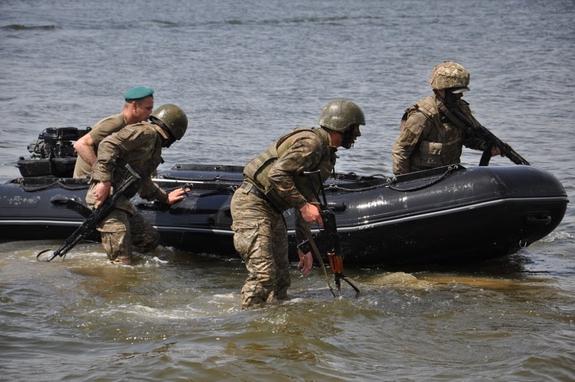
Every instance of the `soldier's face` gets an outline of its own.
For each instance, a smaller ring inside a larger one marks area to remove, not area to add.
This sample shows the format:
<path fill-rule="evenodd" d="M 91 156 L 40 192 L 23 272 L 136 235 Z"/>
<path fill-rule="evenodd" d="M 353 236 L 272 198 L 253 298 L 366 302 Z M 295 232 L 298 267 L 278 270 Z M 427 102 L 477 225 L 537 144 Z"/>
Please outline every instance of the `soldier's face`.
<path fill-rule="evenodd" d="M 169 139 L 162 138 L 162 147 L 163 147 L 167 148 L 171 146 L 175 141 L 172 137 L 168 138 Z"/>
<path fill-rule="evenodd" d="M 444 100 L 444 101 L 447 106 L 456 104 L 462 97 L 464 95 L 461 93 L 453 93 L 450 91 L 445 91 Z"/>
<path fill-rule="evenodd" d="M 148 97 L 134 103 L 134 108 L 133 110 L 134 116 L 137 120 L 139 122 L 147 120 L 151 114 L 153 110 L 154 102 L 153 97 Z"/>
<path fill-rule="evenodd" d="M 342 139 L 341 146 L 347 149 L 351 148 L 354 144 L 357 137 L 361 136 L 360 128 L 359 125 L 351 125 L 342 135 Z"/>

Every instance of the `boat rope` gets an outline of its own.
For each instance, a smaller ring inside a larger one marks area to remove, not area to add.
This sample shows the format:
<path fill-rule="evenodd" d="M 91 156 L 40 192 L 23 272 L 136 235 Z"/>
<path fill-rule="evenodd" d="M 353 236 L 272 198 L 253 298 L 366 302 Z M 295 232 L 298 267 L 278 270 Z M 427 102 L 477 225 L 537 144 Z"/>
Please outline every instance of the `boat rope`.
<path fill-rule="evenodd" d="M 217 175 L 211 178 L 197 179 L 192 178 L 188 177 L 181 177 L 170 175 L 161 175 L 163 176 L 153 179 L 159 181 L 195 181 L 207 183 L 228 183 L 241 184 L 243 180 L 240 180 L 236 178 L 227 178 Z"/>
<path fill-rule="evenodd" d="M 86 179 L 75 179 L 53 178 L 33 179 L 19 178 L 11 182 L 20 185 L 24 191 L 29 192 L 34 192 L 46 190 L 51 188 L 58 187 L 68 190 L 76 190 L 87 189 L 89 185 L 88 184 Z"/>
<path fill-rule="evenodd" d="M 397 178 L 394 179 L 394 182 L 390 183 L 387 187 L 393 190 L 403 192 L 407 192 L 420 190 L 431 186 L 439 182 L 444 179 L 454 171 L 461 167 L 458 165 L 450 165 L 446 167 L 444 172 L 438 176 L 432 179 L 428 182 L 417 186 L 405 188 L 398 187 L 394 184 L 397 183 Z"/>
<path fill-rule="evenodd" d="M 439 182 L 448 176 L 453 172 L 464 167 L 458 164 L 445 166 L 445 170 L 437 176 L 433 177 L 429 182 L 415 186 L 402 188 L 397 186 L 397 184 L 406 183 L 412 181 L 424 179 L 417 173 L 406 174 L 399 177 L 385 177 L 379 174 L 363 177 L 365 179 L 383 179 L 385 182 L 365 187 L 353 187 L 353 188 L 335 184 L 330 184 L 324 185 L 324 189 L 332 191 L 357 192 L 363 192 L 381 188 L 388 188 L 396 191 L 405 192 L 420 190 L 431 186 Z M 353 172 L 345 175 L 351 177 L 356 176 Z"/>
<path fill-rule="evenodd" d="M 228 189 L 234 191 L 241 185 L 241 182 L 236 179 L 231 179 L 221 178 L 217 175 L 216 177 L 208 180 L 197 180 L 188 178 L 172 177 L 166 178 L 168 177 L 153 178 L 152 181 L 156 183 L 165 184 L 174 184 L 178 187 L 182 187 L 182 186 L 211 188 L 215 187 L 221 189 Z"/>

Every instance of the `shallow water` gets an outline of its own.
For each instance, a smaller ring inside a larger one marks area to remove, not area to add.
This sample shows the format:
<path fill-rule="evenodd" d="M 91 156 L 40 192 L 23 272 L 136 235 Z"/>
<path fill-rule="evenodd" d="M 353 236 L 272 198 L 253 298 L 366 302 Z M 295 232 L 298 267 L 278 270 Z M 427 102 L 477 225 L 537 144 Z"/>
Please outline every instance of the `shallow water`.
<path fill-rule="evenodd" d="M 341 151 L 336 170 L 390 174 L 390 151 L 404 109 L 430 91 L 426 82 L 432 65 L 446 58 L 458 60 L 472 72 L 471 91 L 465 95 L 478 119 L 539 168 L 552 172 L 563 183 L 572 202 L 574 193 L 572 119 L 575 89 L 574 5 L 572 1 L 359 1 L 245 1 L 76 1 L 0 1 L 0 133 L 0 178 L 4 180 L 19 175 L 14 163 L 43 128 L 54 126 L 85 127 L 121 108 L 121 93 L 135 83 L 156 88 L 156 104 L 174 102 L 188 111 L 192 126 L 184 139 L 165 152 L 165 168 L 177 162 L 242 164 L 282 133 L 294 127 L 314 125 L 321 106 L 332 97 L 354 98 L 366 113 L 367 125 L 353 150 Z M 59 244 L 52 241 L 0 242 L 0 379 L 13 381 L 212 380 L 378 380 L 401 381 L 424 380 L 566 381 L 575 379 L 575 316 L 574 213 L 570 204 L 563 222 L 550 236 L 510 257 L 465 267 L 416 269 L 358 268 L 349 263 L 347 272 L 363 291 L 357 300 L 348 288 L 341 299 L 332 299 L 319 270 L 302 279 L 293 265 L 290 303 L 252 311 L 239 310 L 239 290 L 247 273 L 239 259 L 226 260 L 205 254 L 182 253 L 166 247 L 140 257 L 136 267 L 109 266 L 98 244 L 88 243 L 76 247 L 63 262 L 37 263 L 35 252 Z M 463 159 L 466 166 L 478 163 L 480 154 L 466 150 Z M 495 158 L 495 166 L 509 163 L 503 158 Z"/>

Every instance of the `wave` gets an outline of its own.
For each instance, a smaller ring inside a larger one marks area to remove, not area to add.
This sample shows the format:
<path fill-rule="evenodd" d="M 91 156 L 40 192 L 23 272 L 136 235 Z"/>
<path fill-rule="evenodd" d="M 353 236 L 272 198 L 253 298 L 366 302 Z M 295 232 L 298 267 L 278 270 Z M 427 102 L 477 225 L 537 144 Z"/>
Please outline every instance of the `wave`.
<path fill-rule="evenodd" d="M 177 22 L 168 21 L 168 20 L 167 20 L 154 19 L 150 20 L 150 23 L 165 27 L 177 27 L 181 25 Z"/>
<path fill-rule="evenodd" d="M 356 20 L 362 20 L 380 18 L 375 16 L 311 16 L 307 17 L 298 17 L 278 19 L 249 20 L 231 19 L 223 21 L 225 24 L 234 25 L 282 25 L 289 24 L 312 23 L 318 23 L 333 24 L 345 21 Z"/>
<path fill-rule="evenodd" d="M 14 24 L 8 24 L 10 25 L 2 26 L 1 29 L 4 30 L 18 31 L 35 30 L 53 30 L 57 29 L 57 25 L 36 25 Z"/>
<path fill-rule="evenodd" d="M 353 16 L 341 15 L 343 16 L 318 16 L 298 17 L 271 19 L 231 19 L 204 21 L 199 23 L 177 22 L 155 18 L 146 20 L 141 20 L 137 23 L 127 24 L 123 23 L 101 24 L 94 29 L 118 29 L 123 30 L 143 27 L 141 25 L 164 28 L 195 27 L 208 26 L 227 25 L 240 26 L 244 25 L 249 26 L 276 26 L 300 24 L 325 24 L 338 25 L 350 21 L 363 21 L 382 18 L 378 16 L 363 15 Z M 0 29 L 10 31 L 34 31 L 32 30 L 47 31 L 55 30 L 61 27 L 54 25 L 39 25 L 17 24 L 8 24 L 0 27 Z M 85 29 L 86 26 L 68 26 L 74 29 Z M 94 28 L 94 26 L 89 26 L 88 29 Z"/>

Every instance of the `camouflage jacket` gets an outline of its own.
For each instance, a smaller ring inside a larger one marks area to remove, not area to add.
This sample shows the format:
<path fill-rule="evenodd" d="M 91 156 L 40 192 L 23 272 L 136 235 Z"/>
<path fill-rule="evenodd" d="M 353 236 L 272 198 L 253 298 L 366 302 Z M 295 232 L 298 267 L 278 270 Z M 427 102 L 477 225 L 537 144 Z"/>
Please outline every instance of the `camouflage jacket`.
<path fill-rule="evenodd" d="M 451 164 L 460 163 L 460 158 L 463 146 L 483 151 L 487 144 L 484 140 L 470 133 L 470 131 L 459 128 L 449 121 L 439 110 L 439 101 L 434 95 L 422 99 L 413 106 L 407 109 L 402 118 L 399 136 L 392 147 L 393 173 L 398 175 L 410 172 L 433 168 Z M 458 104 L 459 110 L 465 114 L 471 121 L 475 121 L 467 102 L 459 99 Z"/>
<path fill-rule="evenodd" d="M 152 182 L 151 177 L 155 170 L 163 161 L 161 156 L 162 148 L 162 139 L 159 131 L 160 127 L 149 122 L 142 122 L 129 125 L 106 138 L 99 144 L 97 160 L 92 173 L 92 185 L 85 200 L 90 204 L 94 203 L 94 198 L 91 192 L 95 182 L 111 181 L 113 186 L 119 185 L 126 176 L 123 166 L 128 163 L 141 177 L 140 184 L 125 198 L 120 198 L 117 207 L 131 212 L 133 208 L 129 202 L 129 198 L 137 191 L 142 198 L 161 201 L 167 203 L 168 197 L 166 192 Z"/>
<path fill-rule="evenodd" d="M 108 136 L 118 131 L 127 125 L 122 114 L 121 114 L 116 114 L 103 119 L 96 123 L 88 133 L 91 137 L 93 141 L 93 148 L 95 153 L 97 153 L 98 147 L 101 141 Z M 77 156 L 73 177 L 76 178 L 89 177 L 92 171 L 92 167 L 79 156 Z"/>
<path fill-rule="evenodd" d="M 328 132 L 323 129 L 313 128 L 315 129 L 297 129 L 279 139 L 267 148 L 268 149 L 248 163 L 244 169 L 244 175 L 247 181 L 253 184 L 264 193 L 276 209 L 281 211 L 291 208 L 295 208 L 295 215 L 296 241 L 301 242 L 305 237 L 304 230 L 308 230 L 308 224 L 303 219 L 298 209 L 308 202 L 318 203 L 316 196 L 319 192 L 320 186 L 329 176 L 335 166 L 336 156 L 336 148 L 332 147 Z M 307 175 L 303 173 L 313 171 L 319 171 L 320 177 L 312 175 Z"/>
<path fill-rule="evenodd" d="M 267 148 L 268 149 L 248 163 L 244 169 L 244 175 L 247 181 L 253 184 L 266 194 L 271 203 L 279 210 L 284 210 L 290 208 L 301 208 L 305 203 L 316 201 L 315 195 L 319 189 L 320 184 L 317 176 L 306 175 L 303 173 L 320 170 L 321 182 L 328 178 L 334 167 L 336 158 L 336 149 L 330 146 L 330 139 L 327 130 L 314 128 L 316 129 L 297 129 L 279 139 Z"/>

